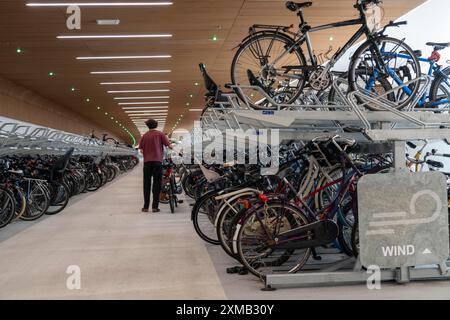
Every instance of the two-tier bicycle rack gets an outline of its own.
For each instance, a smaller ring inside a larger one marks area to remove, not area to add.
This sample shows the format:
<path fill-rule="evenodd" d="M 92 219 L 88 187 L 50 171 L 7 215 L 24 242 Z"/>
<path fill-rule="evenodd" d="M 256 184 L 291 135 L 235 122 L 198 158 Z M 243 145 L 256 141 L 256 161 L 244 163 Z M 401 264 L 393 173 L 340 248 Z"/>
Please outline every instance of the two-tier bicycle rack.
<path fill-rule="evenodd" d="M 223 132 L 228 129 L 256 130 L 263 129 L 279 129 L 280 142 L 293 140 L 310 141 L 315 138 L 331 138 L 337 135 L 342 139 L 356 140 L 361 147 L 361 153 L 392 153 L 394 157 L 394 166 L 396 171 L 405 169 L 406 141 L 423 140 L 450 140 L 450 108 L 432 109 L 416 108 L 417 103 L 429 88 L 432 78 L 423 76 L 378 96 L 359 91 L 344 93 L 341 85 L 347 85 L 344 80 L 336 80 L 332 85 L 339 98 L 340 104 L 324 104 L 318 99 L 309 99 L 317 103 L 305 105 L 301 104 L 286 105 L 277 103 L 260 88 L 253 86 L 234 86 L 233 89 L 245 96 L 244 90 L 254 90 L 272 104 L 270 110 L 252 110 L 250 99 L 243 101 L 234 93 L 224 94 L 228 102 L 221 102 L 203 112 L 201 118 L 202 128 Z M 351 257 L 330 263 L 319 263 L 307 264 L 304 269 L 295 274 L 266 275 L 265 289 L 286 287 L 335 285 L 365 283 L 368 277 L 367 273 L 363 271 L 359 260 Z M 438 279 L 450 280 L 450 260 L 444 265 L 400 268 L 381 271 L 381 281 L 407 282 L 413 280 Z M 419 91 L 412 101 L 401 111 L 397 110 L 395 104 L 387 99 L 388 95 L 417 82 L 421 83 Z M 370 111 L 364 106 L 368 104 L 380 111 Z M 350 128 L 361 128 L 361 130 L 347 130 Z"/>
<path fill-rule="evenodd" d="M 70 148 L 74 148 L 74 155 L 108 156 L 117 156 L 136 155 L 136 150 L 125 146 L 106 143 L 99 140 L 45 127 L 36 126 L 31 124 L 21 122 L 6 118 L 0 119 L 0 156 L 11 155 L 22 155 L 26 154 L 39 155 L 64 155 Z"/>

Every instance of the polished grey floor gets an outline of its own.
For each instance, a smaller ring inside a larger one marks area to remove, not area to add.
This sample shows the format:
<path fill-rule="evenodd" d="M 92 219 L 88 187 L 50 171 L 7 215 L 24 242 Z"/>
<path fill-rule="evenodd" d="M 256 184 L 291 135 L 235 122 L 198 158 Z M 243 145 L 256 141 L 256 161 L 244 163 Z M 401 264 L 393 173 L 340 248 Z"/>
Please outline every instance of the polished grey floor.
<path fill-rule="evenodd" d="M 162 212 L 157 214 L 141 214 L 141 169 L 138 168 L 95 193 L 77 197 L 63 213 L 31 223 L 17 222 L 0 231 L 0 299 L 450 299 L 450 282 L 420 282 L 403 285 L 383 284 L 381 290 L 368 290 L 365 285 L 295 289 L 283 289 L 272 292 L 261 292 L 262 283 L 251 275 L 230 275 L 225 272 L 226 268 L 237 264 L 225 255 L 219 247 L 206 244 L 197 237 L 190 221 L 189 203 L 183 203 L 174 215 L 169 213 L 167 206 L 162 205 Z M 66 273 L 68 266 L 78 266 L 81 272 L 81 290 L 71 290 L 67 289 L 67 280 L 73 279 Z"/>

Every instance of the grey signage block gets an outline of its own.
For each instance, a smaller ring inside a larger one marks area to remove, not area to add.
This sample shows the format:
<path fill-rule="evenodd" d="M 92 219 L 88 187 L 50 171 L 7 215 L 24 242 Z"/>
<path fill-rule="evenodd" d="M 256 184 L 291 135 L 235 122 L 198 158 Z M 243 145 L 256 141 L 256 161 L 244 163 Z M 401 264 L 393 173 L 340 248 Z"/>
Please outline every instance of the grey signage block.
<path fill-rule="evenodd" d="M 414 266 L 428 264 L 440 264 L 446 261 L 449 255 L 449 238 L 447 185 L 445 176 L 438 172 L 410 173 L 406 172 L 368 175 L 361 178 L 358 184 L 358 207 L 359 229 L 360 259 L 363 266 L 376 265 L 383 268 L 392 268 Z"/>

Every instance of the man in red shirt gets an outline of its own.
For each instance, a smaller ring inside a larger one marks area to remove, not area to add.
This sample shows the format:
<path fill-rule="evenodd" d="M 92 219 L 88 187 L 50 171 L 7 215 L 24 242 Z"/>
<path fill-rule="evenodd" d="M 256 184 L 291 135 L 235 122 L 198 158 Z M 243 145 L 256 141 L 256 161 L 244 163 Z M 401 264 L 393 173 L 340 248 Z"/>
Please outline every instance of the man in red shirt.
<path fill-rule="evenodd" d="M 150 192 L 152 181 L 153 179 L 153 195 L 152 212 L 159 212 L 159 202 L 162 183 L 162 164 L 164 152 L 164 146 L 165 146 L 171 149 L 173 148 L 169 140 L 165 134 L 157 130 L 158 123 L 155 119 L 150 119 L 145 123 L 149 129 L 142 137 L 139 143 L 139 147 L 144 157 L 144 205 L 142 212 L 149 212 L 150 196 Z"/>

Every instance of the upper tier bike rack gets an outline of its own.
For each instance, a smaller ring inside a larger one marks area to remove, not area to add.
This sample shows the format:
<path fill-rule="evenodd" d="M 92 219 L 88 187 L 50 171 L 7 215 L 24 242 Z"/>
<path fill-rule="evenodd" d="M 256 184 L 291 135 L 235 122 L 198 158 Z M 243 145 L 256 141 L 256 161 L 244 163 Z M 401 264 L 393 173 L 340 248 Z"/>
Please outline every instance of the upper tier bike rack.
<path fill-rule="evenodd" d="M 5 118 L 0 119 L 0 156 L 33 154 L 44 155 L 61 155 L 66 153 L 70 148 L 74 148 L 74 155 L 86 155 L 99 156 L 97 155 L 113 156 L 136 155 L 136 151 L 129 147 L 118 145 L 114 145 L 95 139 L 61 131 L 50 128 L 37 126 Z"/>

